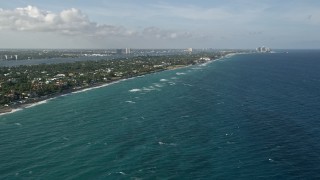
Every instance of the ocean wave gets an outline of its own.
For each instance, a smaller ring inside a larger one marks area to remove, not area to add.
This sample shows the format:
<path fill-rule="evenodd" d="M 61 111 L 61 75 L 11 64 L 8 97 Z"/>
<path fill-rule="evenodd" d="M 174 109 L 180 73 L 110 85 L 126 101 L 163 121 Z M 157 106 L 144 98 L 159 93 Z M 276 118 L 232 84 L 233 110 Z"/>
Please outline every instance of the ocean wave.
<path fill-rule="evenodd" d="M 197 67 L 191 69 L 195 70 L 201 70 L 203 68 Z"/>
<path fill-rule="evenodd" d="M 177 72 L 176 75 L 185 75 L 186 73 Z"/>
<path fill-rule="evenodd" d="M 173 146 L 177 146 L 177 144 L 175 143 L 166 143 L 159 141 L 158 144 L 161 145 L 166 145 Z"/>
<path fill-rule="evenodd" d="M 153 84 L 154 86 L 160 88 L 164 86 L 162 84 L 154 83 Z"/>
<path fill-rule="evenodd" d="M 192 87 L 193 85 L 185 83 L 183 83 L 183 85 Z"/>
<path fill-rule="evenodd" d="M 143 87 L 143 89 L 141 90 L 145 91 L 149 91 L 160 90 L 160 89 L 154 87 L 154 86 L 151 86 L 147 87 Z"/>
<path fill-rule="evenodd" d="M 92 90 L 97 89 L 111 85 L 116 83 L 118 82 L 112 82 L 114 83 L 103 84 L 103 85 L 89 88 L 87 88 L 77 91 L 71 93 L 74 94 L 75 94 L 84 92 Z"/>
<path fill-rule="evenodd" d="M 14 113 L 20 111 L 24 109 L 22 108 L 18 108 L 16 109 L 11 109 L 13 110 L 9 112 L 1 113 L 0 116 L 1 116 Z"/>
<path fill-rule="evenodd" d="M 127 174 L 121 171 L 120 171 L 118 172 L 109 173 L 108 176 L 113 175 L 111 174 L 116 174 L 125 175 Z"/>
<path fill-rule="evenodd" d="M 165 82 L 169 80 L 166 79 L 160 79 L 161 82 Z"/>
<path fill-rule="evenodd" d="M 42 104 L 46 104 L 49 100 L 51 100 L 55 98 L 51 98 L 46 100 L 41 101 L 28 105 L 25 107 L 26 109 L 31 108 Z"/>
<path fill-rule="evenodd" d="M 135 89 L 137 88 L 129 90 L 129 92 L 138 92 L 143 90 L 139 89 Z"/>
<path fill-rule="evenodd" d="M 131 104 L 135 104 L 137 102 L 131 101 L 124 101 Z"/>

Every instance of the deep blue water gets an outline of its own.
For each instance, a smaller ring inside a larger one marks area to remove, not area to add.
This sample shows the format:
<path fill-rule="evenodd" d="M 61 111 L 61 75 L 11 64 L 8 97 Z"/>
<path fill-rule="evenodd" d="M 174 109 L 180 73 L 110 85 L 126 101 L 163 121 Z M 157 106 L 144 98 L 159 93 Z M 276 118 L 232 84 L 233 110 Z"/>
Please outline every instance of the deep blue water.
<path fill-rule="evenodd" d="M 162 72 L 124 81 L 105 87 L 57 98 L 43 104 L 0 117 L 0 179 L 320 179 L 320 51 L 291 51 L 287 54 L 248 54 L 238 55 L 202 66 L 192 66 L 187 68 Z"/>

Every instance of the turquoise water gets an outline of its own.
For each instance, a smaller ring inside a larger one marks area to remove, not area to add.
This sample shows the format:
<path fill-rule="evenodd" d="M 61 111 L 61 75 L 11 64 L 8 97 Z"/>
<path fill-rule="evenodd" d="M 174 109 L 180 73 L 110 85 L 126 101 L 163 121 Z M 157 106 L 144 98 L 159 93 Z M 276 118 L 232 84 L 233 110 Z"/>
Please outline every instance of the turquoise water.
<path fill-rule="evenodd" d="M 157 73 L 131 79 L 97 89 L 69 95 L 50 100 L 46 103 L 6 115 L 0 116 L 0 179 L 7 179 L 258 179 L 320 179 L 320 123 L 319 119 L 320 111 L 320 51 L 293 51 L 288 54 L 250 54 L 238 55 L 204 65 Z"/>

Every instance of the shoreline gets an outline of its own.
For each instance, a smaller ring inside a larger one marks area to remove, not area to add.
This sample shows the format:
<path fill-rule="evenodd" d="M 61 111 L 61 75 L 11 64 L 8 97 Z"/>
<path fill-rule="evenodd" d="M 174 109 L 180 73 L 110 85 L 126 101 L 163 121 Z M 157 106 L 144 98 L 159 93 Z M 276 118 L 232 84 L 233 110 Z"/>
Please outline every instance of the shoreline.
<path fill-rule="evenodd" d="M 190 65 L 177 65 L 169 66 L 164 69 L 149 72 L 140 74 L 135 76 L 129 77 L 120 78 L 109 82 L 102 82 L 83 87 L 76 89 L 72 89 L 66 90 L 63 92 L 53 94 L 40 97 L 36 98 L 38 99 L 33 99 L 32 102 L 25 102 L 11 106 L 5 107 L 0 108 L 0 117 L 5 115 L 10 114 L 39 105 L 47 103 L 47 102 L 56 98 L 69 95 L 83 92 L 108 86 L 111 85 L 124 81 L 136 78 L 136 77 L 140 77 L 145 75 L 152 74 L 159 72 L 168 71 L 173 70 L 180 69 L 192 66 L 192 64 L 188 64 Z M 196 65 L 201 65 L 213 62 L 225 58 L 229 58 L 235 55 L 240 54 L 238 53 L 230 53 L 219 58 L 210 60 L 206 62 L 198 64 Z"/>
<path fill-rule="evenodd" d="M 139 77 L 143 77 L 144 75 L 153 74 L 159 72 L 167 71 L 170 70 L 174 70 L 184 68 L 189 66 L 191 65 L 179 65 L 177 66 L 170 66 L 165 69 L 156 71 L 152 71 L 145 73 L 140 74 L 136 76 L 120 78 L 109 82 L 102 82 L 87 86 L 76 89 L 65 90 L 64 92 L 57 93 L 40 97 L 36 98 L 38 99 L 33 99 L 32 102 L 25 102 L 6 107 L 0 108 L 0 117 L 4 115 L 11 114 L 15 112 L 30 108 L 39 105 L 46 103 L 48 101 L 52 100 L 56 98 L 73 94 L 81 93 L 87 91 L 89 91 L 95 89 L 101 88 L 128 80 L 133 79 Z"/>

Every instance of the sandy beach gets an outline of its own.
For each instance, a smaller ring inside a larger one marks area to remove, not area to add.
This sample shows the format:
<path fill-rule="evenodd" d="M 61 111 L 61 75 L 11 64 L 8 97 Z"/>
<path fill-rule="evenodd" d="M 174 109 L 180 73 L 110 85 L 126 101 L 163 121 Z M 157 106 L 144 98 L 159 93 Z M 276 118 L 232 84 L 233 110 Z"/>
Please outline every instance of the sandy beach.
<path fill-rule="evenodd" d="M 142 74 L 140 74 L 136 76 L 126 78 L 122 78 L 108 82 L 104 82 L 93 84 L 89 86 L 79 88 L 75 89 L 71 89 L 58 93 L 44 96 L 32 99 L 25 102 L 19 103 L 14 104 L 14 105 L 1 108 L 0 109 L 0 116 L 13 113 L 18 111 L 32 107 L 46 103 L 49 101 L 58 97 L 76 93 L 79 93 L 91 90 L 104 87 L 124 81 L 148 74 L 150 74 L 158 72 L 170 70 L 174 70 L 184 68 L 191 66 L 192 65 L 177 65 L 173 66 L 170 66 L 165 69 L 158 71 L 154 71 Z M 220 60 L 224 58 L 229 58 L 240 53 L 231 53 L 217 59 L 213 59 L 207 62 L 200 64 L 201 65 L 205 65 L 208 63 L 215 61 Z"/>

